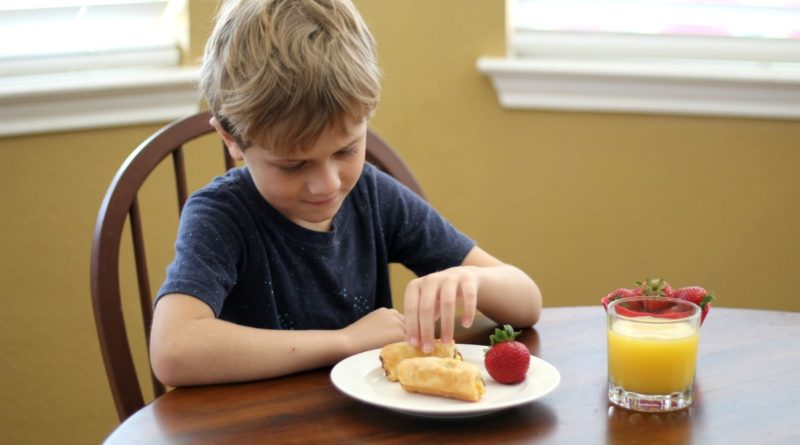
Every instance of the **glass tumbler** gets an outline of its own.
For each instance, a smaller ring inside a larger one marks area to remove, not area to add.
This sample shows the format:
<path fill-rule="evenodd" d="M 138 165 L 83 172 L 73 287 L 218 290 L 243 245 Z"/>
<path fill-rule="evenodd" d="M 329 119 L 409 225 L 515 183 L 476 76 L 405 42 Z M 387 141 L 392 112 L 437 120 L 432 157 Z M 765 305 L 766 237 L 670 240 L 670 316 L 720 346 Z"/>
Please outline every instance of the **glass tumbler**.
<path fill-rule="evenodd" d="M 659 412 L 678 410 L 691 406 L 692 400 L 700 326 L 701 308 L 692 302 L 671 298 L 642 296 L 618 299 L 608 304 L 607 317 L 608 366 L 608 397 L 612 403 L 621 407 L 638 411 Z"/>

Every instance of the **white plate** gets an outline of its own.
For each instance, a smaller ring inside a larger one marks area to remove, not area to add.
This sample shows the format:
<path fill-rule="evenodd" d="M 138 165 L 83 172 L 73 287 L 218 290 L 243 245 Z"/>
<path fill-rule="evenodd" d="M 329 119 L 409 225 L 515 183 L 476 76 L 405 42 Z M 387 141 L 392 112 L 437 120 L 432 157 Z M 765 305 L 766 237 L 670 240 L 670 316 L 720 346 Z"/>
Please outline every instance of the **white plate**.
<path fill-rule="evenodd" d="M 331 380 L 336 387 L 349 396 L 366 403 L 409 414 L 430 417 L 466 417 L 486 414 L 506 408 L 528 403 L 544 396 L 557 387 L 560 381 L 560 374 L 554 366 L 539 358 L 532 356 L 530 365 L 526 378 L 522 383 L 514 385 L 506 385 L 498 383 L 489 376 L 483 364 L 483 357 L 486 346 L 463 344 L 456 345 L 465 361 L 475 364 L 482 370 L 486 391 L 481 400 L 477 402 L 470 402 L 407 392 L 396 382 L 388 381 L 380 364 L 379 349 L 372 350 L 357 354 L 341 361 L 331 370 Z"/>

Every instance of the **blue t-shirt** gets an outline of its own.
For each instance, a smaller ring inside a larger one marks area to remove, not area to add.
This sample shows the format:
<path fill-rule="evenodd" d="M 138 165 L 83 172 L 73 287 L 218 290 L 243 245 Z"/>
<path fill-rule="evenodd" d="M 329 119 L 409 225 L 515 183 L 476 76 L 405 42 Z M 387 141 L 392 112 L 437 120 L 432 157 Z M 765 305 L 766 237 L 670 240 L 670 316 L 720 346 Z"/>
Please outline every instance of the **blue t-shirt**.
<path fill-rule="evenodd" d="M 392 307 L 388 264 L 394 262 L 402 263 L 417 275 L 424 275 L 460 264 L 475 243 L 456 229 L 418 195 L 372 165 L 366 164 L 359 180 L 334 217 L 331 232 L 318 232 L 304 228 L 290 221 L 269 204 L 259 193 L 246 167 L 231 170 L 191 196 L 182 212 L 174 260 L 168 268 L 165 281 L 157 293 L 157 297 L 172 293 L 189 294 L 207 303 L 218 318 L 246 326 L 275 329 L 337 329 L 347 326 L 378 307 Z"/>

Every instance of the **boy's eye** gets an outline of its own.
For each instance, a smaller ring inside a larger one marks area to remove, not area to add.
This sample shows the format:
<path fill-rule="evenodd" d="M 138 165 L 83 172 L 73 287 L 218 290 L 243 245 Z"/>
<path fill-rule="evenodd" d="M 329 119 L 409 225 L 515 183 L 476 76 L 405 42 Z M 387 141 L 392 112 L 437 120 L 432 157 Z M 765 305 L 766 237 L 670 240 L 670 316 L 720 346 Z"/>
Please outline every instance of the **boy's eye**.
<path fill-rule="evenodd" d="M 281 170 L 286 173 L 295 173 L 300 171 L 307 167 L 308 163 L 307 161 L 299 161 L 299 162 L 283 165 L 285 164 L 277 164 L 277 167 Z M 333 155 L 340 158 L 345 158 L 354 155 L 358 150 L 354 147 L 349 147 L 338 151 Z"/>
<path fill-rule="evenodd" d="M 351 147 L 348 147 L 337 152 L 337 155 L 344 157 L 347 156 L 354 154 L 356 152 L 355 148 Z"/>
<path fill-rule="evenodd" d="M 301 170 L 306 166 L 306 161 L 302 161 L 291 165 L 279 165 L 279 168 L 283 171 L 288 173 L 292 173 L 297 172 Z"/>

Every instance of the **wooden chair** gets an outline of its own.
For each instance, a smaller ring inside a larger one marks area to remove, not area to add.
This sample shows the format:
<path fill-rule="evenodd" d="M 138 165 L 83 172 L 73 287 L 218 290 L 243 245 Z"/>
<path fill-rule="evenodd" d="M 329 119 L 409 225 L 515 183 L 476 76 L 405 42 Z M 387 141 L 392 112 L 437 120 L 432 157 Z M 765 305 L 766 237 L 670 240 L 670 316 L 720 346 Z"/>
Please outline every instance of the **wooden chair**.
<path fill-rule="evenodd" d="M 119 169 L 111 182 L 101 206 L 95 226 L 91 258 L 91 293 L 96 326 L 107 374 L 120 422 L 144 406 L 144 397 L 136 372 L 124 320 L 120 281 L 120 246 L 126 219 L 129 218 L 142 320 L 145 330 L 145 342 L 149 343 L 149 329 L 152 319 L 152 297 L 143 237 L 142 220 L 137 194 L 153 170 L 171 154 L 176 186 L 177 208 L 179 214 L 188 196 L 186 170 L 184 159 L 185 143 L 215 131 L 209 123 L 211 112 L 201 112 L 167 125 L 147 139 L 132 152 Z M 411 171 L 394 150 L 379 137 L 370 131 L 367 136 L 367 160 L 397 179 L 424 198 L 423 191 Z M 165 392 L 165 388 L 151 372 L 155 398 Z M 234 164 L 223 144 L 224 169 L 234 168 Z"/>

